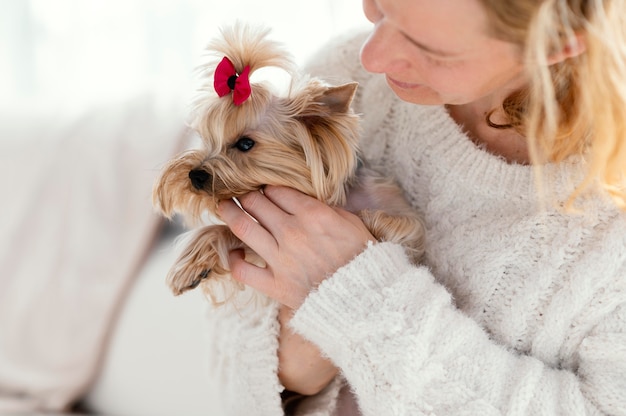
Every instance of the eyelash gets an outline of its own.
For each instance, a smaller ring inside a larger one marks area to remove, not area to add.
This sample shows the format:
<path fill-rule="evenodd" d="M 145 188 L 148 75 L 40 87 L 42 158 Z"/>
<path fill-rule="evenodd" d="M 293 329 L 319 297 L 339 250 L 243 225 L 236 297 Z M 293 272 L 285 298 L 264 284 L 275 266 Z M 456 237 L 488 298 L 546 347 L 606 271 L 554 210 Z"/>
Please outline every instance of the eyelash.
<path fill-rule="evenodd" d="M 446 60 L 440 59 L 433 57 L 427 53 L 423 52 L 422 53 L 422 54 L 428 62 L 434 65 L 438 66 L 447 67 L 451 66 L 451 62 Z"/>

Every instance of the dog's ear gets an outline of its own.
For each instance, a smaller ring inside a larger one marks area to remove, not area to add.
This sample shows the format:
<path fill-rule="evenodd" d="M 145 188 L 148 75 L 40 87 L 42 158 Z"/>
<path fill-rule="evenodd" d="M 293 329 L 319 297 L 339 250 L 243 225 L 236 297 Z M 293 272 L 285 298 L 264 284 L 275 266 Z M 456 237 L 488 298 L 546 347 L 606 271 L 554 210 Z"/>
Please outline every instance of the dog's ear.
<path fill-rule="evenodd" d="M 309 131 L 307 135 L 296 135 L 305 154 L 307 165 L 310 169 L 311 181 L 314 190 L 313 195 L 317 198 L 328 203 L 341 205 L 345 204 L 345 184 L 353 175 L 357 165 L 357 147 L 359 135 L 359 117 L 352 112 L 350 107 L 358 85 L 356 82 L 334 87 L 329 87 L 319 82 L 311 82 L 298 98 L 304 105 L 297 117 L 302 124 Z"/>
<path fill-rule="evenodd" d="M 330 87 L 325 90 L 320 97 L 317 97 L 317 101 L 325 105 L 334 113 L 345 113 L 349 111 L 351 103 L 354 97 L 358 84 L 357 82 L 352 82 L 340 86 Z"/>

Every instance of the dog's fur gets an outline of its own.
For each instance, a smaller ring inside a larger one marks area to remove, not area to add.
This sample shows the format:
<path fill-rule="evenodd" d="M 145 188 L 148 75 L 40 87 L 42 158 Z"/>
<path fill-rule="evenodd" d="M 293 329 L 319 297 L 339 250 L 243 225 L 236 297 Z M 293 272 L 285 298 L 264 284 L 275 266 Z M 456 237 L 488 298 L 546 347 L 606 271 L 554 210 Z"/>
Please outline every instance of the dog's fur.
<path fill-rule="evenodd" d="M 207 48 L 216 58 L 202 68 L 207 82 L 194 106 L 191 125 L 202 139 L 202 148 L 184 152 L 168 163 L 155 184 L 153 195 L 154 206 L 169 219 L 177 212 L 192 224 L 199 224 L 205 213 L 215 215 L 219 201 L 238 197 L 250 192 L 261 191 L 265 185 L 282 185 L 295 188 L 328 204 L 343 207 L 357 213 L 378 240 L 402 243 L 415 261 L 423 252 L 423 228 L 419 219 L 403 197 L 401 191 L 394 182 L 363 166 L 358 153 L 359 119 L 349 107 L 358 85 L 354 83 L 332 87 L 318 79 L 298 74 L 288 53 L 277 43 L 268 39 L 269 29 L 238 25 L 222 30 L 222 37 L 213 41 Z M 176 296 L 201 284 L 211 294 L 209 282 L 220 280 L 238 285 L 229 277 L 228 252 L 239 247 L 250 251 L 225 225 L 214 224 L 199 227 L 168 274 L 168 284 Z M 252 74 L 262 67 L 279 67 L 292 76 L 292 85 L 286 96 L 279 96 L 265 83 L 251 82 L 252 95 L 241 106 L 235 106 L 230 96 L 218 98 L 212 87 L 213 75 L 217 62 L 226 55 L 233 63 L 238 73 L 248 64 Z"/>

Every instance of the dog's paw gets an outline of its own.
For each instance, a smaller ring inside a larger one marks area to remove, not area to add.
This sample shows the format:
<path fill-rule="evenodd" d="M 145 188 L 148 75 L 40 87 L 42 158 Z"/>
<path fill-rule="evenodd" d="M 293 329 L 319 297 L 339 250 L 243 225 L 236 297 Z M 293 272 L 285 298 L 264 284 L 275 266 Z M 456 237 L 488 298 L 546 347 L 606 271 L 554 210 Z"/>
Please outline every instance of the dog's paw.
<path fill-rule="evenodd" d="M 205 269 L 198 275 L 196 277 L 188 286 L 183 285 L 178 285 L 172 284 L 170 286 L 172 290 L 175 295 L 179 295 L 185 292 L 185 291 L 194 289 L 200 285 L 204 280 L 208 278 L 211 271 L 210 269 Z M 174 283 L 176 282 L 171 282 Z"/>
<path fill-rule="evenodd" d="M 231 231 L 224 225 L 206 226 L 194 233 L 168 274 L 167 282 L 174 295 L 179 295 L 189 290 L 195 289 L 205 281 L 212 279 L 222 278 L 229 275 L 228 254 L 231 250 L 243 247 L 243 243 L 233 235 Z"/>

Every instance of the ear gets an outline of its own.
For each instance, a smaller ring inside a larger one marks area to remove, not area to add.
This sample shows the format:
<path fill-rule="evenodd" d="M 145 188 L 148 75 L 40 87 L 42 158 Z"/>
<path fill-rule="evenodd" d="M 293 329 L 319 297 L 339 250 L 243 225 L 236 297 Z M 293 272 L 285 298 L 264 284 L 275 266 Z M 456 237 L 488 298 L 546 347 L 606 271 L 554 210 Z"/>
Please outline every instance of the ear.
<path fill-rule="evenodd" d="M 348 112 L 358 86 L 358 83 L 352 82 L 340 86 L 327 88 L 317 100 L 328 107 L 332 112 L 343 113 Z"/>
<path fill-rule="evenodd" d="M 551 54 L 548 58 L 548 64 L 551 65 L 562 62 L 569 58 L 575 57 L 581 55 L 586 49 L 586 45 L 585 36 L 581 33 L 575 33 L 574 36 L 571 36 L 568 43 L 564 45 L 562 49 Z"/>

